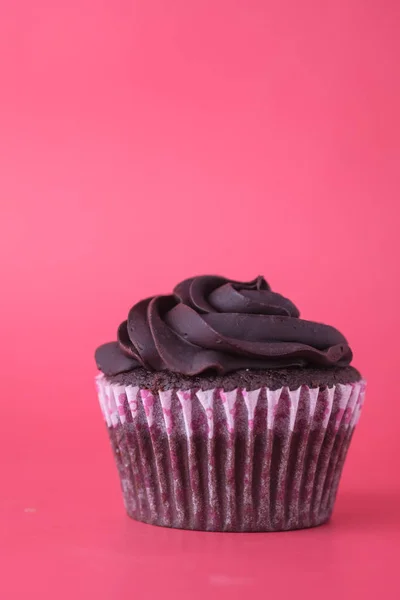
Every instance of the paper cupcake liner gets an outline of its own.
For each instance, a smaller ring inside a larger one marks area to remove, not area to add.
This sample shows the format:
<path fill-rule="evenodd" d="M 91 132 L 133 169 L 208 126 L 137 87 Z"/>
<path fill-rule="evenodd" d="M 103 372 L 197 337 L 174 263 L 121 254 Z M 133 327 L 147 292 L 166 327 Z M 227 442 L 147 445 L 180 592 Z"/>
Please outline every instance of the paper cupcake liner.
<path fill-rule="evenodd" d="M 225 391 L 221 389 L 203 390 L 167 390 L 156 393 L 137 387 L 112 384 L 101 374 L 96 379 L 100 404 L 107 426 L 120 477 L 125 505 L 129 515 L 137 520 L 162 526 L 213 531 L 277 531 L 316 526 L 327 521 L 331 515 L 345 459 L 364 399 L 365 382 L 317 388 L 300 387 L 292 391 L 285 387 L 273 390 L 264 387 L 254 391 L 243 389 Z"/>

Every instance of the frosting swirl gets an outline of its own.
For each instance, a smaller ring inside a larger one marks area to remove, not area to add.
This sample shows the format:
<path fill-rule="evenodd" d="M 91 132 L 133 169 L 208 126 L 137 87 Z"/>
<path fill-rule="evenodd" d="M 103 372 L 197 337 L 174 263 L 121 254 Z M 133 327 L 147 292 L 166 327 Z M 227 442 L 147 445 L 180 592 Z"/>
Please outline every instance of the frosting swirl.
<path fill-rule="evenodd" d="M 140 367 L 158 371 L 167 370 L 190 376 L 209 370 L 224 373 L 241 369 L 263 369 L 293 366 L 304 367 L 311 365 L 324 367 L 349 365 L 352 359 L 352 352 L 343 335 L 331 326 L 300 319 L 300 313 L 291 301 L 272 291 L 265 279 L 260 276 L 249 282 L 238 282 L 218 276 L 206 275 L 184 280 L 175 287 L 172 295 L 156 296 L 143 300 L 134 305 L 118 330 L 118 341 L 105 344 L 97 348 L 95 356 L 98 368 L 107 375 L 114 375 Z"/>

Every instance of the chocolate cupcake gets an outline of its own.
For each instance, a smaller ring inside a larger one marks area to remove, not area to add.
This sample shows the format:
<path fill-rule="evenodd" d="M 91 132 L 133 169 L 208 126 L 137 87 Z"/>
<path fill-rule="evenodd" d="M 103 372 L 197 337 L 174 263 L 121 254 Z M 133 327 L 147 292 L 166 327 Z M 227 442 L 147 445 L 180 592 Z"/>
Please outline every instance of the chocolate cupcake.
<path fill-rule="evenodd" d="M 152 297 L 135 304 L 118 330 L 118 341 L 101 345 L 96 352 L 96 363 L 102 373 L 96 378 L 98 393 L 120 476 L 126 511 L 135 520 L 162 526 L 211 531 L 277 531 L 311 527 L 325 523 L 331 516 L 344 462 L 363 402 L 365 385 L 357 370 L 350 366 L 352 354 L 346 339 L 333 327 L 300 319 L 300 313 L 291 301 L 272 291 L 263 276 L 245 284 L 216 276 L 199 276 L 184 281 L 176 286 L 172 295 Z"/>

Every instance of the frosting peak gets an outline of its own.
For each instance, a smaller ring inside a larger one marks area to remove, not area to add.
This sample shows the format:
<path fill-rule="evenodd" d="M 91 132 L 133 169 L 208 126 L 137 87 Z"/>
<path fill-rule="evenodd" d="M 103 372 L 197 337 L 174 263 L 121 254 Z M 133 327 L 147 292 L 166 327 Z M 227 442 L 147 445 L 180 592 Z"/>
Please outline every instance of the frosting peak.
<path fill-rule="evenodd" d="M 129 312 L 127 320 L 121 323 L 118 330 L 118 341 L 102 345 L 95 352 L 97 367 L 107 375 L 115 375 L 141 366 L 151 370 L 168 370 L 190 376 L 209 370 L 225 373 L 245 368 L 263 369 L 293 366 L 304 367 L 308 365 L 331 366 L 348 366 L 353 356 L 346 340 L 339 331 L 330 326 L 300 319 L 300 313 L 292 302 L 279 294 L 272 291 L 265 279 L 260 276 L 249 282 L 240 282 L 217 276 L 205 275 L 187 279 L 178 284 L 171 295 L 150 297 L 135 304 Z"/>

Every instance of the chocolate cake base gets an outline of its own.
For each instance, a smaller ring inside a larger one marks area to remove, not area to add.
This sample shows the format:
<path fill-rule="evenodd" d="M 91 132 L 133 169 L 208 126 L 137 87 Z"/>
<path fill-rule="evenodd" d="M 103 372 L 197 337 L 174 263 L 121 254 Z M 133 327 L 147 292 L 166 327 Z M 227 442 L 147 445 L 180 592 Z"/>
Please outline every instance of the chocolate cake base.
<path fill-rule="evenodd" d="M 331 387 L 338 384 L 347 384 L 361 381 L 361 374 L 352 366 L 347 367 L 315 368 L 300 368 L 296 367 L 260 370 L 244 369 L 222 375 L 212 372 L 190 377 L 169 371 L 151 371 L 143 368 L 139 368 L 107 378 L 110 383 L 138 386 L 156 393 L 160 390 L 175 389 L 185 390 L 198 388 L 204 390 L 219 388 L 229 391 L 239 388 L 244 388 L 248 390 L 254 390 L 264 387 L 274 390 L 286 386 L 292 391 L 303 385 L 313 388 L 323 386 Z"/>
<path fill-rule="evenodd" d="M 340 383 L 330 387 L 322 385 L 314 388 L 303 385 L 291 391 L 289 386 L 274 390 L 265 386 L 252 391 L 244 388 L 199 390 L 166 390 L 157 392 L 131 385 L 126 386 L 101 376 L 98 380 L 99 395 L 120 477 L 125 505 L 129 516 L 140 521 L 162 526 L 196 530 L 249 532 L 286 530 L 313 527 L 326 522 L 331 516 L 343 466 L 363 402 L 365 382 Z"/>

